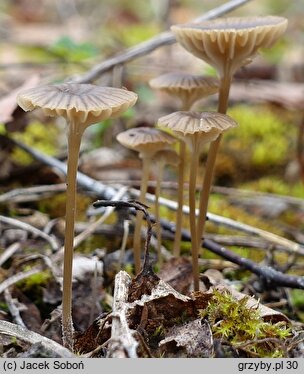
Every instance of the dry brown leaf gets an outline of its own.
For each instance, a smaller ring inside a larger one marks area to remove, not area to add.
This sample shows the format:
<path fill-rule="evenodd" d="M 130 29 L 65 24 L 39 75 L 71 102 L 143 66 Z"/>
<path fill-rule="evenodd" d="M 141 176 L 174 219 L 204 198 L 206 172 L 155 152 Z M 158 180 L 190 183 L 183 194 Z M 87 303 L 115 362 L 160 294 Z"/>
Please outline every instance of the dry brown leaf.
<path fill-rule="evenodd" d="M 175 258 L 177 257 L 173 257 L 167 261 L 162 267 L 158 274 L 158 275 L 163 281 L 167 283 L 171 286 L 177 291 L 183 294 L 187 294 L 189 290 L 191 283 L 193 279 L 192 274 L 192 266 L 191 261 L 184 257 Z"/>

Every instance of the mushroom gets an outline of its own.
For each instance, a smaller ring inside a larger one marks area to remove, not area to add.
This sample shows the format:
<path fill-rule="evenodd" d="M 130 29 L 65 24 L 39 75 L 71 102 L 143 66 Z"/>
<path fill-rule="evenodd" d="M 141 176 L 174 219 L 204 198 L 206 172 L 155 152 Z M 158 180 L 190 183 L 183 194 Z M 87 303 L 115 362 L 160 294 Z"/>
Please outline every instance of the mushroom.
<path fill-rule="evenodd" d="M 162 265 L 161 246 L 161 240 L 162 242 L 161 233 L 160 217 L 159 208 L 159 200 L 161 189 L 161 184 L 163 177 L 163 173 L 165 165 L 177 166 L 180 162 L 180 158 L 176 151 L 169 149 L 162 149 L 164 150 L 157 151 L 152 158 L 152 162 L 156 162 L 158 167 L 157 176 L 157 181 L 155 195 L 155 219 L 156 223 L 157 245 L 157 249 L 159 264 Z"/>
<path fill-rule="evenodd" d="M 137 99 L 137 95 L 129 90 L 109 87 L 104 87 L 88 84 L 62 83 L 63 84 L 45 85 L 29 89 L 22 92 L 18 95 L 17 100 L 18 104 L 24 111 L 30 111 L 40 107 L 47 116 L 59 116 L 64 117 L 67 123 L 68 154 L 67 171 L 66 209 L 65 230 L 63 281 L 62 310 L 62 326 L 63 342 L 64 346 L 72 350 L 73 348 L 73 324 L 71 312 L 72 308 L 72 271 L 74 231 L 76 204 L 76 179 L 80 145 L 82 136 L 85 129 L 90 125 L 106 119 L 118 116 L 130 107 L 134 105 Z"/>
<path fill-rule="evenodd" d="M 232 127 L 236 127 L 237 123 L 233 119 L 226 115 L 215 112 L 191 112 L 179 111 L 159 118 L 158 123 L 159 127 L 165 127 L 171 129 L 178 137 L 182 136 L 190 148 L 191 156 L 189 188 L 189 213 L 192 253 L 192 260 L 194 284 L 194 289 L 195 291 L 199 290 L 199 273 L 198 262 L 199 248 L 197 240 L 196 209 L 196 187 L 197 171 L 198 167 L 200 150 L 204 144 L 214 141 L 223 132 Z"/>
<path fill-rule="evenodd" d="M 180 72 L 175 72 L 171 73 L 163 74 L 157 77 L 150 80 L 149 83 L 152 88 L 158 89 L 167 93 L 179 99 L 181 103 L 180 107 L 182 111 L 186 111 L 190 110 L 194 103 L 199 100 L 207 96 L 217 93 L 219 86 L 219 82 L 217 78 L 209 76 L 201 75 L 194 75 L 186 73 Z"/>
<path fill-rule="evenodd" d="M 150 86 L 161 90 L 169 94 L 178 98 L 181 102 L 181 111 L 190 111 L 195 102 L 205 97 L 217 93 L 219 86 L 219 82 L 217 78 L 201 75 L 192 75 L 188 73 L 178 72 L 164 74 L 149 81 Z M 184 185 L 185 173 L 186 147 L 183 139 L 179 138 L 179 148 L 180 160 L 178 174 L 178 194 L 177 198 L 178 206 L 176 214 L 176 225 L 173 248 L 173 254 L 178 257 L 180 253 L 181 234 L 183 215 Z"/>
<path fill-rule="evenodd" d="M 175 35 L 177 40 L 184 48 L 195 56 L 205 61 L 217 69 L 220 79 L 219 99 L 218 106 L 218 112 L 225 114 L 227 110 L 230 86 L 233 75 L 238 68 L 248 63 L 254 56 L 260 48 L 270 48 L 286 30 L 288 22 L 286 18 L 274 16 L 265 16 L 263 17 L 237 17 L 223 18 L 190 24 L 174 25 L 170 28 Z M 208 155 L 206 166 L 206 170 L 203 182 L 203 192 L 201 196 L 197 238 L 198 242 L 202 241 L 212 178 L 216 157 L 222 136 L 218 136 L 216 140 L 211 144 Z"/>
<path fill-rule="evenodd" d="M 140 193 L 139 201 L 144 204 L 146 204 L 146 197 L 147 187 L 152 156 L 158 151 L 174 143 L 176 139 L 168 133 L 155 128 L 147 127 L 138 127 L 136 128 L 132 128 L 120 133 L 116 137 L 119 143 L 126 147 L 135 151 L 139 152 L 139 156 L 142 160 L 142 173 Z M 141 263 L 140 264 L 141 254 L 141 229 L 143 213 L 141 212 L 137 212 L 134 234 L 133 245 L 135 269 L 136 274 L 140 271 Z"/>

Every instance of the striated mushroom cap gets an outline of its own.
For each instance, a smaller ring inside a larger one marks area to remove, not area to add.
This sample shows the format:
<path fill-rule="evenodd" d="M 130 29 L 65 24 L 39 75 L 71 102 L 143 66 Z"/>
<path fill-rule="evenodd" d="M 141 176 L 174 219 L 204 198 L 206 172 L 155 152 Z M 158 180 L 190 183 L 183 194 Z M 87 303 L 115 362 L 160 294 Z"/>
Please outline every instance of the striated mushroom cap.
<path fill-rule="evenodd" d="M 186 141 L 190 146 L 196 135 L 200 140 L 200 144 L 204 144 L 213 141 L 223 132 L 233 127 L 237 127 L 237 122 L 227 115 L 216 112 L 191 112 L 179 111 L 159 118 L 157 126 L 169 128 L 181 139 Z"/>
<path fill-rule="evenodd" d="M 63 84 L 46 85 L 35 87 L 24 91 L 18 95 L 17 100 L 19 106 L 26 111 L 30 111 L 37 108 L 41 108 L 46 115 L 51 116 L 63 116 L 66 120 L 76 122 L 86 126 L 110 118 L 118 116 L 130 107 L 134 105 L 137 100 L 137 96 L 134 92 L 123 89 L 98 86 L 90 84 L 62 83 Z"/>
<path fill-rule="evenodd" d="M 138 152 L 143 156 L 148 155 L 152 155 L 156 152 L 176 142 L 176 139 L 171 135 L 161 130 L 156 128 L 144 127 L 138 127 L 130 129 L 118 134 L 116 138 L 118 142 L 127 148 L 134 150 Z"/>
<path fill-rule="evenodd" d="M 245 64 L 250 58 L 254 56 L 259 48 L 268 48 L 272 46 L 286 30 L 288 22 L 287 18 L 275 16 L 265 16 L 263 17 L 235 17 L 221 18 L 213 20 L 190 24 L 173 25 L 171 29 L 175 35 L 177 40 L 184 48 L 197 57 L 205 61 L 216 68 L 222 78 L 226 69 L 229 69 L 232 74 L 241 66 Z"/>
<path fill-rule="evenodd" d="M 210 95 L 217 93 L 219 89 L 219 83 L 218 79 L 213 77 L 200 75 L 193 75 L 186 73 L 178 72 L 174 72 L 161 75 L 149 81 L 150 86 L 153 88 L 159 89 L 169 94 L 178 98 L 182 101 L 184 107 L 190 108 L 196 101 Z"/>

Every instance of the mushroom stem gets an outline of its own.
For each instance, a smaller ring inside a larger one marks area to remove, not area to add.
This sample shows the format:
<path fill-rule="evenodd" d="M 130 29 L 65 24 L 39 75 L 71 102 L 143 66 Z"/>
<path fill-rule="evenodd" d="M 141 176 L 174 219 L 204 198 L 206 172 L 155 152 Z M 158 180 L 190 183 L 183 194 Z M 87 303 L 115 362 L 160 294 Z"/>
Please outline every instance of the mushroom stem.
<path fill-rule="evenodd" d="M 186 144 L 183 140 L 179 140 L 179 154 L 180 162 L 179 160 L 178 179 L 178 194 L 177 198 L 178 206 L 176 214 L 176 228 L 174 237 L 173 250 L 173 254 L 176 258 L 180 256 L 181 244 L 181 234 L 183 219 L 184 192 L 185 170 L 186 159 L 187 155 L 186 148 Z M 181 108 L 182 111 L 189 111 L 193 103 L 189 100 L 183 102 Z"/>
<path fill-rule="evenodd" d="M 161 247 L 162 235 L 161 235 L 160 214 L 159 200 L 161 188 L 161 182 L 163 177 L 164 163 L 161 161 L 159 161 L 158 166 L 158 171 L 157 182 L 155 192 L 155 218 L 156 226 L 157 244 L 157 248 L 158 262 L 160 266 L 162 264 Z"/>
<path fill-rule="evenodd" d="M 76 207 L 76 180 L 79 154 L 81 139 L 84 129 L 72 120 L 68 125 L 68 151 L 67 172 L 66 211 L 65 231 L 64 252 L 63 280 L 62 303 L 62 332 L 63 346 L 73 351 L 73 332 L 72 309 L 72 274 L 73 252 L 74 231 Z"/>
<path fill-rule="evenodd" d="M 138 211 L 136 217 L 134 233 L 133 246 L 134 255 L 135 271 L 137 275 L 140 272 L 141 266 L 141 229 L 143 217 L 143 213 L 140 211 Z M 146 204 L 146 199 L 145 194 L 146 196 L 148 182 L 151 159 L 150 157 L 141 155 L 143 163 L 141 184 L 140 195 L 139 201 L 144 204 Z"/>
<path fill-rule="evenodd" d="M 222 136 L 223 135 L 219 135 L 210 145 L 206 165 L 199 205 L 199 214 L 197 222 L 197 244 L 200 249 L 201 245 L 201 242 L 203 239 L 205 223 L 206 223 L 206 217 L 211 186 L 212 180 L 216 159 Z M 218 112 L 226 115 L 228 105 L 229 93 L 231 84 L 232 76 L 230 73 L 227 73 L 221 78 L 220 83 L 219 91 Z"/>
<path fill-rule="evenodd" d="M 176 214 L 176 228 L 174 237 L 173 252 L 173 256 L 179 257 L 180 255 L 181 235 L 183 216 L 184 189 L 185 169 L 186 147 L 185 141 L 179 140 L 179 154 L 180 158 L 178 174 L 178 194 L 177 198 L 178 206 Z"/>
<path fill-rule="evenodd" d="M 198 134 L 195 134 L 192 145 L 192 154 L 190 167 L 189 186 L 189 209 L 190 231 L 191 235 L 192 257 L 192 268 L 194 284 L 194 291 L 199 291 L 199 268 L 198 264 L 199 248 L 197 244 L 196 223 L 196 184 L 197 172 L 199 161 L 199 143 Z"/>

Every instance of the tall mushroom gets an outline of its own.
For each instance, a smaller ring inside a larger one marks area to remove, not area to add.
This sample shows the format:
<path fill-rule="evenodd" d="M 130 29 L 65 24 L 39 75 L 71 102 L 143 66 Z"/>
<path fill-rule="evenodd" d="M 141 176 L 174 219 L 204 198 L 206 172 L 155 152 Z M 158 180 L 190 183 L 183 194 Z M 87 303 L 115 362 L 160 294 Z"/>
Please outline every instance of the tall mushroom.
<path fill-rule="evenodd" d="M 155 193 L 155 218 L 156 224 L 157 246 L 158 260 L 160 265 L 162 264 L 161 247 L 162 238 L 161 237 L 160 213 L 159 204 L 159 200 L 161 189 L 161 181 L 162 183 L 164 169 L 166 165 L 174 166 L 178 166 L 180 162 L 180 158 L 176 151 L 169 149 L 162 149 L 164 150 L 157 151 L 152 158 L 152 162 L 155 162 L 157 165 L 157 181 Z"/>
<path fill-rule="evenodd" d="M 167 133 L 158 129 L 150 127 L 136 127 L 117 134 L 117 141 L 127 148 L 139 152 L 139 156 L 142 160 L 142 173 L 140 193 L 140 202 L 144 204 L 146 203 L 146 196 L 151 160 L 154 154 L 158 151 L 167 147 L 177 141 L 174 137 Z M 134 260 L 136 273 L 140 272 L 141 265 L 140 261 L 141 257 L 141 229 L 143 216 L 142 212 L 137 212 L 134 234 L 133 245 Z"/>
<path fill-rule="evenodd" d="M 165 92 L 179 99 L 181 103 L 181 111 L 190 111 L 194 103 L 203 98 L 218 92 L 219 82 L 217 78 L 203 75 L 193 75 L 188 73 L 178 72 L 174 72 L 161 75 L 149 81 L 150 86 Z M 173 247 L 173 253 L 176 257 L 180 255 L 181 234 L 183 215 L 184 189 L 185 171 L 186 149 L 184 140 L 180 138 L 179 141 L 179 150 L 180 160 L 178 172 L 178 194 L 177 198 L 178 206 L 176 214 L 176 226 Z"/>
<path fill-rule="evenodd" d="M 108 87 L 104 87 L 88 84 L 62 83 L 64 84 L 44 85 L 26 90 L 18 95 L 17 101 L 20 107 L 27 112 L 40 107 L 47 116 L 59 116 L 64 117 L 67 123 L 68 154 L 67 171 L 66 209 L 65 230 L 63 282 L 62 309 L 62 326 L 63 342 L 64 346 L 72 350 L 73 344 L 72 297 L 72 271 L 74 231 L 76 204 L 76 181 L 79 153 L 81 140 L 84 130 L 90 125 L 106 119 L 118 116 L 130 107 L 134 105 L 137 99 L 137 95 L 129 90 Z"/>
<path fill-rule="evenodd" d="M 199 271 L 198 264 L 199 248 L 197 240 L 196 209 L 196 186 L 197 172 L 200 152 L 203 145 L 213 141 L 223 132 L 233 127 L 237 126 L 237 124 L 233 119 L 226 115 L 215 112 L 189 112 L 181 111 L 159 118 L 158 123 L 159 127 L 165 127 L 171 129 L 178 137 L 182 137 L 190 147 L 191 157 L 189 187 L 189 205 L 190 211 L 189 213 L 192 251 L 192 260 L 194 284 L 194 290 L 199 290 Z"/>
<path fill-rule="evenodd" d="M 220 84 L 218 108 L 218 112 L 222 113 L 226 113 L 228 104 L 229 92 L 232 78 L 236 70 L 250 61 L 260 48 L 270 48 L 286 30 L 288 22 L 286 18 L 274 16 L 266 16 L 262 17 L 234 17 L 218 19 L 191 24 L 173 25 L 171 28 L 177 40 L 184 48 L 195 56 L 205 61 L 217 69 L 220 79 Z M 204 178 L 200 204 L 200 216 L 198 222 L 197 239 L 199 243 L 201 242 L 205 223 L 209 196 L 213 173 L 216 157 L 220 143 L 221 137 L 220 135 L 211 145 L 208 155 L 206 166 L 206 172 Z"/>

